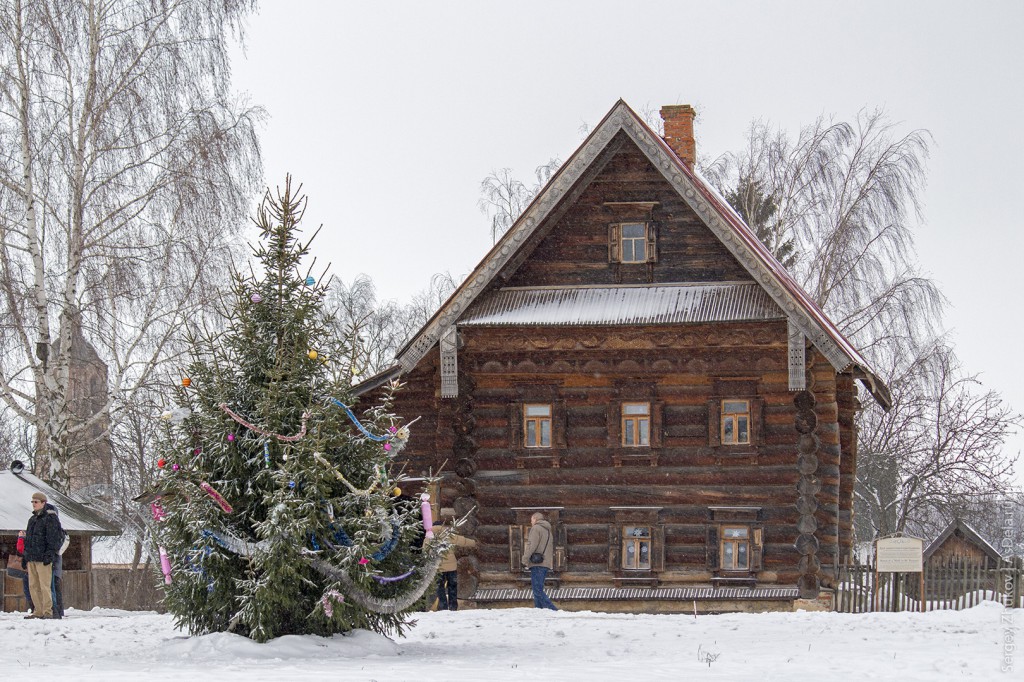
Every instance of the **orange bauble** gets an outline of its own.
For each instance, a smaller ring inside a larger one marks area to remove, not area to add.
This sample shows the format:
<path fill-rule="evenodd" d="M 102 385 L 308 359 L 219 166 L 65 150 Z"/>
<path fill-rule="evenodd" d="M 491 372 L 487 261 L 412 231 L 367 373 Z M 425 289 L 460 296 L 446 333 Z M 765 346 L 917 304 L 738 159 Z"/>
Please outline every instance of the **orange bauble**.
<path fill-rule="evenodd" d="M 185 387 L 189 387 L 191 383 L 191 379 L 188 377 L 184 377 L 182 380 L 182 385 Z"/>

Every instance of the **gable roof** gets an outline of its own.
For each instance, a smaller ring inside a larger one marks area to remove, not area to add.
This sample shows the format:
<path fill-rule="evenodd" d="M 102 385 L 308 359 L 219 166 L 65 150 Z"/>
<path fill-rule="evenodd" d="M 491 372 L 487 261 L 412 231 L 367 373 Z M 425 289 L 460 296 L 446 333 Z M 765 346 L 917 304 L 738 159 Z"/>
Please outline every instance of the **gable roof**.
<path fill-rule="evenodd" d="M 997 549 L 995 548 L 968 524 L 960 519 L 956 519 L 946 527 L 938 537 L 930 543 L 924 551 L 923 557 L 927 561 L 957 530 L 967 540 L 979 547 L 988 557 L 997 562 L 1001 561 L 1002 557 Z"/>
<path fill-rule="evenodd" d="M 838 372 L 852 371 L 885 410 L 892 404 L 889 391 L 860 354 L 728 204 L 699 174 L 684 163 L 660 136 L 653 132 L 621 98 L 582 144 L 555 174 L 533 201 L 447 301 L 424 326 L 396 355 L 396 366 L 354 388 L 358 392 L 380 385 L 382 376 L 392 377 L 411 370 L 463 316 L 503 268 L 513 260 L 538 228 L 564 200 L 573 200 L 599 156 L 619 133 L 627 135 L 665 179 L 783 312 L 785 316 L 829 361 Z"/>
<path fill-rule="evenodd" d="M 0 534 L 15 534 L 20 530 L 25 530 L 32 511 L 29 502 L 33 493 L 37 491 L 44 493 L 58 511 L 62 527 L 71 535 L 119 535 L 122 531 L 85 505 L 59 492 L 33 475 L 24 471 L 18 474 L 6 469 L 0 472 Z"/>

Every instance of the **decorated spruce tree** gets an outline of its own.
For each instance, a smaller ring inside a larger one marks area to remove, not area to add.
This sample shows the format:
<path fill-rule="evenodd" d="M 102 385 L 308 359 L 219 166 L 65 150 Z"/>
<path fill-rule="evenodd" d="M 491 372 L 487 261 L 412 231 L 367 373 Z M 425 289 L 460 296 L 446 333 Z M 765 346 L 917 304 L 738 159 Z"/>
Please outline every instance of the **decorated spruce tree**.
<path fill-rule="evenodd" d="M 159 461 L 160 479 L 150 498 L 168 608 L 180 626 L 195 634 L 229 630 L 260 641 L 287 634 L 330 634 L 358 627 L 400 633 L 409 610 L 432 582 L 446 539 L 423 543 L 432 534 L 428 502 L 401 494 L 403 481 L 392 460 L 409 437 L 409 428 L 388 410 L 395 386 L 387 387 L 381 405 L 353 406 L 345 362 L 356 339 L 333 339 L 328 332 L 323 286 L 301 268 L 312 240 L 301 243 L 298 229 L 306 200 L 291 188 L 290 177 L 283 191 L 266 194 L 255 220 L 262 234 L 253 251 L 259 266 L 234 276 L 224 332 L 190 331 L 191 359 L 165 417 L 167 425 Z"/>

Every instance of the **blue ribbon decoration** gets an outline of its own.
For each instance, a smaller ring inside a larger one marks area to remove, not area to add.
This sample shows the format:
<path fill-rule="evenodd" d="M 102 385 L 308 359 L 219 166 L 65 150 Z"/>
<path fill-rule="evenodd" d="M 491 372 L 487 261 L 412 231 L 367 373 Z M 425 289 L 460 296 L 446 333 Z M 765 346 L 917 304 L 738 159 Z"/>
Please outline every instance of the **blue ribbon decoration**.
<path fill-rule="evenodd" d="M 331 397 L 331 402 L 345 410 L 350 419 L 361 432 L 367 437 L 376 442 L 383 442 L 389 439 L 390 435 L 378 436 L 373 434 L 363 425 L 349 407 L 335 398 Z"/>
<path fill-rule="evenodd" d="M 394 549 L 397 545 L 399 536 L 399 528 L 396 522 L 393 526 L 392 536 L 378 551 L 371 555 L 372 560 L 380 561 L 387 557 Z"/>

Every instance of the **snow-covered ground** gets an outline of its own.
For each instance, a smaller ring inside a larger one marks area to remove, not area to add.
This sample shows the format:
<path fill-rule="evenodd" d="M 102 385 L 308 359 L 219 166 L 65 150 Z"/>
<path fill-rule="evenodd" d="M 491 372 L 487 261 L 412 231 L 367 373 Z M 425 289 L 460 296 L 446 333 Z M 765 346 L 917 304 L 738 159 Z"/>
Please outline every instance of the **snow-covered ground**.
<path fill-rule="evenodd" d="M 1024 679 L 1024 654 L 1006 650 L 1007 636 L 1019 647 L 1024 643 L 1024 611 L 1010 611 L 991 601 L 966 611 L 852 615 L 801 612 L 791 613 L 704 615 L 631 615 L 521 609 L 424 613 L 406 637 L 394 641 L 365 631 L 329 638 L 287 636 L 262 645 L 229 633 L 190 638 L 175 630 L 170 616 L 103 609 L 71 612 L 63 621 L 23 620 L 22 614 L 0 613 L 0 678 L 80 681 L 132 679 L 147 682 L 177 680 L 229 682 L 311 680 L 499 681 L 698 680 L 889 680 Z"/>

